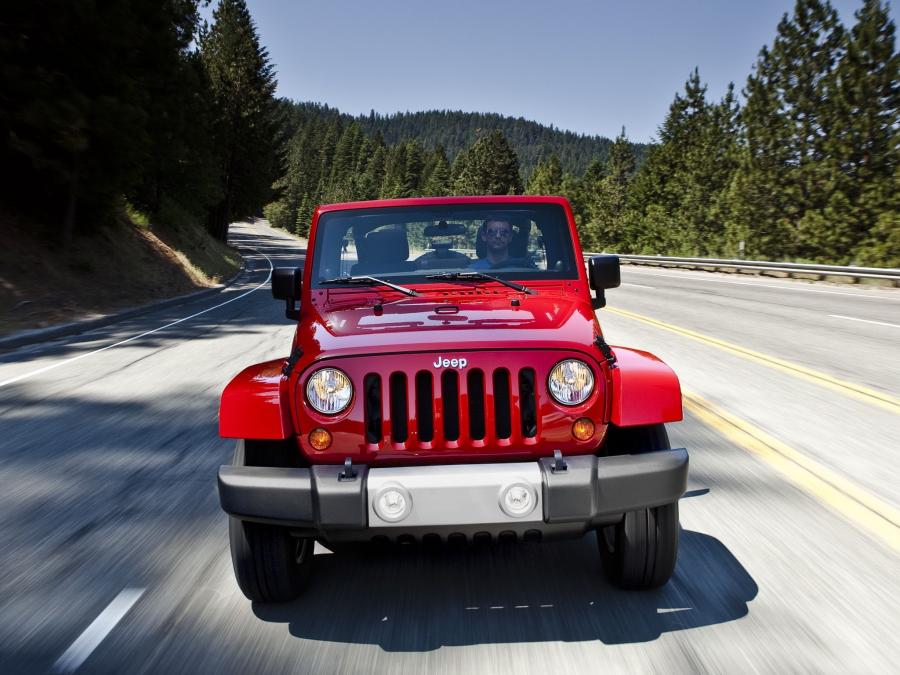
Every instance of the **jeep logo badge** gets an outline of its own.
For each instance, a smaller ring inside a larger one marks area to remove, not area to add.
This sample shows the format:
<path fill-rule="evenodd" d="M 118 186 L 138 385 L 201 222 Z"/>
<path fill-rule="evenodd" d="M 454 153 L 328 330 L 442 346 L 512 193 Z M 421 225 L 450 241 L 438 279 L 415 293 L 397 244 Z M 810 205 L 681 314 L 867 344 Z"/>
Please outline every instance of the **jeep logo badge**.
<path fill-rule="evenodd" d="M 432 364 L 434 368 L 449 367 L 464 369 L 467 365 L 467 359 L 463 358 L 454 358 L 450 359 L 446 358 L 438 357 L 436 361 Z"/>

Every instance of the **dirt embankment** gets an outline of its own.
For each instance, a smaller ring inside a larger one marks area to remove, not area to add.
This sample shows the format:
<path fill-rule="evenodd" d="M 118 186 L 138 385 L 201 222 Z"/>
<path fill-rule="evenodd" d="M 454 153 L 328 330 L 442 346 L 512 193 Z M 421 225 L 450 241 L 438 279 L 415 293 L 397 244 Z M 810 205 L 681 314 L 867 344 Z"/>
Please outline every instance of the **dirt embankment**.
<path fill-rule="evenodd" d="M 86 319 L 212 286 L 230 278 L 240 268 L 240 256 L 235 250 L 209 236 L 204 229 L 191 225 L 164 228 L 136 222 L 124 214 L 117 224 L 102 229 L 90 236 L 76 237 L 71 246 L 65 248 L 49 237 L 0 214 L 0 336 L 21 330 Z"/>

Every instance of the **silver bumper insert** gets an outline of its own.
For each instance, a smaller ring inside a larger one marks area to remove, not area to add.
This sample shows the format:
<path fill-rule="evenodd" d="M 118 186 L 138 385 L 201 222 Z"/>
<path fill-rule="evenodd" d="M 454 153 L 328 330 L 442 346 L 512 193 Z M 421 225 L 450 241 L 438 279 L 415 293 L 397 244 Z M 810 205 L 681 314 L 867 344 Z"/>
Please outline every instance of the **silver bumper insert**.
<path fill-rule="evenodd" d="M 537 462 L 378 468 L 369 469 L 367 482 L 369 527 L 401 527 L 514 523 L 538 523 L 543 521 L 543 503 L 541 471 Z"/>

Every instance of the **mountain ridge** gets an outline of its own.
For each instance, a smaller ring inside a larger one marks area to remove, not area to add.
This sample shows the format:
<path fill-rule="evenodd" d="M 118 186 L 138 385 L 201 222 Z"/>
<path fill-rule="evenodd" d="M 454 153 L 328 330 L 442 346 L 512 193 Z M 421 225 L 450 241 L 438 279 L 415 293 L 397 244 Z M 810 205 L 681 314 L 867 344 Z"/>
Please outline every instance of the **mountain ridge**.
<path fill-rule="evenodd" d="M 519 117 L 483 112 L 467 112 L 460 110 L 431 110 L 385 114 L 372 111 L 368 114 L 353 115 L 323 103 L 308 101 L 291 101 L 292 105 L 303 115 L 337 116 L 347 123 L 356 122 L 367 135 L 380 134 L 388 145 L 409 140 L 418 140 L 427 150 L 441 144 L 451 162 L 459 152 L 471 146 L 474 141 L 497 128 L 503 133 L 517 154 L 522 172 L 527 178 L 539 163 L 556 154 L 564 171 L 576 175 L 582 175 L 592 161 L 598 160 L 605 165 L 613 140 L 604 136 L 583 134 Z M 639 164 L 650 144 L 632 143 Z"/>

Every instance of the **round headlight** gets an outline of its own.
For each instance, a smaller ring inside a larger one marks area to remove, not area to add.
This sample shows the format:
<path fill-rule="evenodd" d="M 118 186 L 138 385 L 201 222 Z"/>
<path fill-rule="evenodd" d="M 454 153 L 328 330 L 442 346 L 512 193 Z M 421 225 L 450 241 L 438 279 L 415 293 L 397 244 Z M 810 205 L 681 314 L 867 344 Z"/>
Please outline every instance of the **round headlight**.
<path fill-rule="evenodd" d="M 348 406 L 352 396 L 353 389 L 349 377 L 341 371 L 333 368 L 323 368 L 314 372 L 307 382 L 306 391 L 306 397 L 309 404 L 317 411 L 324 414 L 335 414 L 341 412 Z"/>
<path fill-rule="evenodd" d="M 594 379 L 591 369 L 582 360 L 568 359 L 557 364 L 551 371 L 548 383 L 549 390 L 553 398 L 558 402 L 564 405 L 577 405 L 585 401 L 593 391 Z"/>

